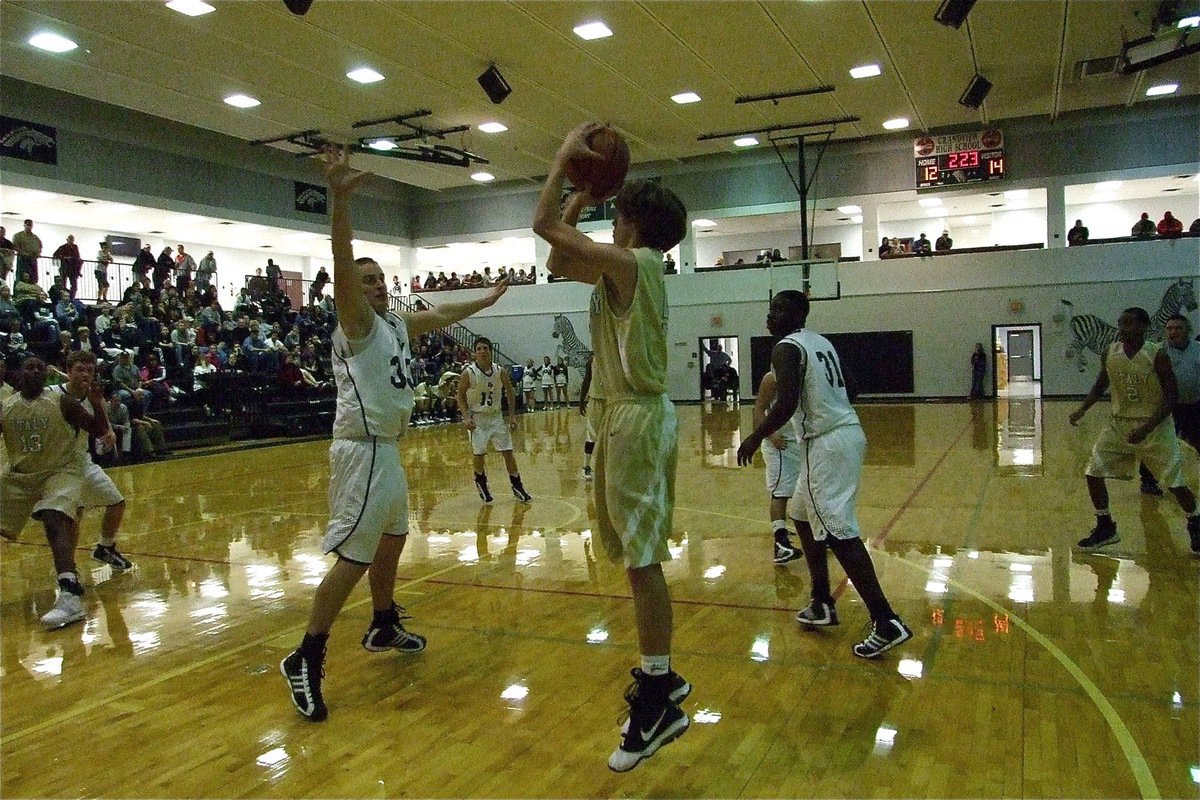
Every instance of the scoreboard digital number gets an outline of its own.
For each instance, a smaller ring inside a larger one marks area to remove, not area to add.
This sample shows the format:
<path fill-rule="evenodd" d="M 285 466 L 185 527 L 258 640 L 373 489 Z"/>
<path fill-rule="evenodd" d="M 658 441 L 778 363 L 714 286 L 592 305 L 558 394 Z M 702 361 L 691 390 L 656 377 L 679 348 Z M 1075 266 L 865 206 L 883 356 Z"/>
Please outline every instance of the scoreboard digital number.
<path fill-rule="evenodd" d="M 990 128 L 984 131 L 932 137 L 922 137 L 914 140 L 916 189 L 933 188 L 1002 179 L 1006 175 L 1006 165 L 1002 132 Z"/>

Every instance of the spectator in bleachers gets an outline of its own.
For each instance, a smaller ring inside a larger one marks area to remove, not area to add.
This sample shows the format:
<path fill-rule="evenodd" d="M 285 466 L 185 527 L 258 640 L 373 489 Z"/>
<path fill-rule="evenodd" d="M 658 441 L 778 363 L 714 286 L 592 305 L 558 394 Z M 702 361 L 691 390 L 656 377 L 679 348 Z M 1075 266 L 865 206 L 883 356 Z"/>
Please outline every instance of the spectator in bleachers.
<path fill-rule="evenodd" d="M 134 438 L 137 443 L 137 450 L 143 459 L 160 460 L 171 453 L 166 446 L 164 430 L 161 422 L 151 417 L 146 412 L 139 416 L 131 416 L 131 424 Z"/>
<path fill-rule="evenodd" d="M 1068 246 L 1079 246 L 1087 243 L 1089 238 L 1089 233 L 1088 228 L 1084 226 L 1081 219 L 1077 219 L 1074 226 L 1068 231 L 1067 238 Z"/>
<path fill-rule="evenodd" d="M 133 273 L 136 279 L 136 283 L 130 287 L 131 289 L 140 284 L 142 289 L 149 289 L 151 285 L 148 277 L 150 270 L 154 268 L 156 264 L 156 260 L 152 253 L 150 244 L 145 244 L 135 258 L 132 268 Z"/>
<path fill-rule="evenodd" d="M 284 345 L 290 350 L 300 347 L 302 339 L 300 328 L 298 324 L 293 324 L 289 332 L 284 338 Z"/>
<path fill-rule="evenodd" d="M 98 364 L 103 362 L 105 355 L 102 348 L 100 339 L 98 335 L 85 325 L 75 329 L 75 334 L 73 338 L 72 350 L 85 350 L 93 353 L 97 356 Z"/>
<path fill-rule="evenodd" d="M 328 283 L 330 278 L 325 266 L 321 265 L 309 288 L 308 299 L 310 306 L 319 303 L 323 295 L 324 288 Z"/>
<path fill-rule="evenodd" d="M 207 382 L 207 377 L 217 370 L 205 354 L 196 349 L 191 356 L 192 364 L 191 370 L 192 374 L 192 395 L 197 406 L 204 408 L 207 413 L 211 414 L 212 398 Z"/>
<path fill-rule="evenodd" d="M 301 348 L 299 363 L 301 368 L 309 372 L 320 381 L 326 380 L 326 373 L 323 362 L 318 355 L 315 347 L 311 340 Z"/>
<path fill-rule="evenodd" d="M 32 219 L 25 219 L 22 230 L 13 235 L 12 241 L 15 251 L 17 276 L 24 270 L 27 276 L 27 280 L 35 285 L 38 285 L 37 260 L 41 255 L 43 247 L 41 240 L 32 232 L 33 224 Z"/>
<path fill-rule="evenodd" d="M 29 273 L 25 270 L 19 270 L 12 291 L 12 302 L 21 314 L 27 327 L 31 327 L 34 323 L 36 313 L 45 307 L 48 302 L 48 296 L 42 288 L 30 280 Z"/>
<path fill-rule="evenodd" d="M 304 393 L 317 388 L 317 382 L 309 376 L 307 381 L 304 372 L 296 362 L 295 356 L 289 352 L 285 352 L 277 373 L 277 381 L 281 388 L 288 392 L 296 394 Z"/>
<path fill-rule="evenodd" d="M 1155 236 L 1157 232 L 1155 224 L 1149 217 L 1148 212 L 1143 212 L 1140 218 L 1131 229 L 1131 236 L 1139 238 L 1151 238 Z"/>
<path fill-rule="evenodd" d="M 781 253 L 780 249 L 776 248 L 771 252 L 769 260 L 773 262 L 781 262 L 787 260 Z"/>
<path fill-rule="evenodd" d="M 0 225 L 0 283 L 6 282 L 10 273 L 14 270 L 15 248 L 11 240 L 7 238 L 5 228 Z"/>
<path fill-rule="evenodd" d="M 176 323 L 175 328 L 171 333 L 171 341 L 175 357 L 175 363 L 182 366 L 189 364 L 188 356 L 196 344 L 196 334 L 187 318 Z"/>
<path fill-rule="evenodd" d="M 108 394 L 105 410 L 111 427 L 116 438 L 116 446 L 112 456 L 113 463 L 131 460 L 132 456 L 132 429 L 129 410 L 122 401 L 118 391 L 114 388 Z"/>
<path fill-rule="evenodd" d="M 166 369 L 156 352 L 152 351 L 146 355 L 144 366 L 139 371 L 140 387 L 149 393 L 151 400 L 149 407 L 156 405 L 165 405 L 173 401 L 171 394 L 171 386 L 167 379 Z"/>
<path fill-rule="evenodd" d="M 437 279 L 431 270 L 424 282 L 423 287 L 426 290 L 433 290 L 437 288 Z"/>
<path fill-rule="evenodd" d="M 242 287 L 235 298 L 233 307 L 233 311 L 236 316 L 247 314 L 253 310 L 257 310 L 257 306 L 251 297 L 248 287 Z"/>
<path fill-rule="evenodd" d="M 271 373 L 278 372 L 278 360 L 273 350 L 268 346 L 258 327 L 252 323 L 250 329 L 250 333 L 242 342 L 241 347 L 247 361 L 248 368 L 252 371 Z"/>
<path fill-rule="evenodd" d="M 212 282 L 216 274 L 217 266 L 213 251 L 209 251 L 201 260 L 196 268 L 195 279 L 196 288 L 203 293 L 212 287 Z"/>
<path fill-rule="evenodd" d="M 932 252 L 931 244 L 924 232 L 923 231 L 913 245 L 913 252 L 920 255 L 926 255 Z"/>
<path fill-rule="evenodd" d="M 944 230 L 941 235 L 935 242 L 934 247 L 935 251 L 940 252 L 950 251 L 953 246 L 953 241 L 949 234 L 949 230 Z"/>
<path fill-rule="evenodd" d="M 198 268 L 193 257 L 185 252 L 184 245 L 178 243 L 175 261 L 175 266 L 176 290 L 179 294 L 183 294 L 191 284 L 193 272 Z"/>
<path fill-rule="evenodd" d="M 152 285 L 155 297 L 159 297 L 164 287 L 170 279 L 175 266 L 174 260 L 172 255 L 173 249 L 169 246 L 165 246 L 159 255 L 155 263 L 152 273 Z"/>
<path fill-rule="evenodd" d="M 219 340 L 221 327 L 224 315 L 218 301 L 214 298 L 209 304 L 198 312 L 197 319 L 200 328 L 203 332 L 206 346 L 211 346 Z"/>
<path fill-rule="evenodd" d="M 1166 237 L 1177 237 L 1181 235 L 1183 231 L 1183 225 L 1181 221 L 1174 217 L 1170 211 L 1164 211 L 1164 217 L 1157 223 L 1156 230 L 1159 236 Z"/>
<path fill-rule="evenodd" d="M 457 289 L 462 287 L 462 282 L 457 276 L 456 272 L 451 272 L 451 275 L 446 284 L 445 289 Z"/>
<path fill-rule="evenodd" d="M 878 248 L 878 253 L 881 258 L 887 257 L 891 255 L 893 250 L 891 242 L 889 238 L 884 236 Z"/>
<path fill-rule="evenodd" d="M 67 287 L 71 297 L 76 295 L 78 288 L 78 283 L 82 270 L 83 260 L 73 235 L 68 235 L 65 243 L 59 246 L 53 253 L 53 258 L 58 261 L 59 267 L 58 273 L 64 287 Z"/>
<path fill-rule="evenodd" d="M 273 351 L 279 354 L 278 358 L 282 358 L 282 355 L 290 351 L 283 340 L 281 326 L 277 323 L 273 323 L 270 328 L 268 333 L 264 340 L 267 346 Z"/>
<path fill-rule="evenodd" d="M 266 268 L 267 292 L 272 295 L 278 294 L 281 290 L 280 284 L 282 276 L 282 272 L 280 267 L 274 263 L 273 259 L 269 259 Z"/>
<path fill-rule="evenodd" d="M 448 280 L 445 275 L 444 271 L 438 273 L 438 276 L 436 284 L 436 288 L 440 290 L 446 288 Z"/>
<path fill-rule="evenodd" d="M 139 373 L 133 365 L 131 352 L 126 350 L 119 353 L 116 365 L 113 369 L 111 378 L 114 388 L 120 396 L 122 401 L 129 407 L 131 416 L 137 417 L 148 405 L 151 399 L 149 391 L 142 387 Z"/>
<path fill-rule="evenodd" d="M 0 283 L 0 331 L 8 331 L 12 320 L 20 322 L 21 316 L 20 312 L 12 301 L 11 291 L 7 284 Z"/>
<path fill-rule="evenodd" d="M 422 290 L 422 286 L 421 279 L 417 273 L 414 273 L 410 281 L 410 293 L 416 293 Z"/>
<path fill-rule="evenodd" d="M 109 277 L 108 270 L 114 259 L 110 243 L 106 240 L 99 243 L 100 250 L 97 254 L 94 270 L 94 274 L 97 284 L 97 305 L 107 303 L 107 293 L 109 286 Z"/>
<path fill-rule="evenodd" d="M 395 297 L 399 297 L 403 294 L 400 280 L 398 275 L 394 275 L 390 294 Z"/>
<path fill-rule="evenodd" d="M 1188 229 L 1190 234 L 1200 234 L 1200 217 L 1197 217 L 1191 224 Z"/>

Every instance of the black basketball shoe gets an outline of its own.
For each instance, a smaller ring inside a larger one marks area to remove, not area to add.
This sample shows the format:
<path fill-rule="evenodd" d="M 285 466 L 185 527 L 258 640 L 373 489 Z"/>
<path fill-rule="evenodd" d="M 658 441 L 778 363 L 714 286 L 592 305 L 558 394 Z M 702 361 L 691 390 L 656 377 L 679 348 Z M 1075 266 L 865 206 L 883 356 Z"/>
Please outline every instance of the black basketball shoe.
<path fill-rule="evenodd" d="M 306 658 L 298 649 L 280 662 L 280 670 L 288 683 L 293 704 L 300 714 L 315 722 L 326 720 L 328 711 L 322 696 L 321 685 L 324 674 L 324 650 L 319 658 L 315 659 Z"/>
<path fill-rule="evenodd" d="M 641 669 L 636 668 L 631 671 L 635 682 L 626 690 L 625 698 L 631 707 L 627 729 L 623 735 L 621 745 L 609 756 L 608 767 L 615 772 L 625 772 L 631 770 L 662 747 L 683 735 L 691 723 L 689 718 L 670 697 L 670 675 L 652 676 L 645 675 Z"/>
<path fill-rule="evenodd" d="M 1088 536 L 1078 541 L 1077 546 L 1084 550 L 1091 550 L 1120 542 L 1120 538 L 1117 532 L 1117 527 L 1111 517 L 1097 517 L 1097 523 Z"/>
<path fill-rule="evenodd" d="M 493 497 L 489 490 L 486 475 L 476 474 L 474 479 L 475 485 L 482 501 L 486 504 L 493 503 Z"/>

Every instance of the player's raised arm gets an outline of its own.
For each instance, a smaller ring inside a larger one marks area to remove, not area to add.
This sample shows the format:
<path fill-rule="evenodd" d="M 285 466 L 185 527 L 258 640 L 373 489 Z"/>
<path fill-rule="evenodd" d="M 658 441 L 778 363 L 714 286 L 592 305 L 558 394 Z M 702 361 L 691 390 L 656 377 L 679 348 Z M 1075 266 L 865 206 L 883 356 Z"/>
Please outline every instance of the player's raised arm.
<path fill-rule="evenodd" d="M 507 279 L 499 282 L 488 292 L 477 299 L 450 303 L 444 303 L 424 311 L 402 314 L 409 332 L 409 336 L 414 338 L 424 333 L 443 328 L 468 317 L 487 307 L 494 305 L 506 292 L 509 285 Z"/>
<path fill-rule="evenodd" d="M 353 232 L 350 214 L 350 201 L 355 189 L 368 173 L 355 170 L 349 166 L 349 149 L 330 146 L 324 152 L 324 169 L 330 191 L 332 252 L 334 263 L 334 297 L 340 326 L 348 339 L 362 339 L 369 333 L 374 323 L 374 312 L 364 296 L 360 271 L 354 260 L 352 244 Z"/>

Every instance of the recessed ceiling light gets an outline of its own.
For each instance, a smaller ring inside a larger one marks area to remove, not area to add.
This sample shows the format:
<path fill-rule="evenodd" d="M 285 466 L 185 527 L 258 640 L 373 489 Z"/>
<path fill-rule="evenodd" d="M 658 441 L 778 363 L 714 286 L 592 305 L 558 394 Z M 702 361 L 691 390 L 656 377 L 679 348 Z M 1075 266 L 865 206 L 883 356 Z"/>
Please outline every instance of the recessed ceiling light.
<path fill-rule="evenodd" d="M 702 99 L 699 95 L 693 92 L 684 92 L 672 96 L 671 99 L 678 104 L 687 104 L 699 102 Z"/>
<path fill-rule="evenodd" d="M 504 132 L 508 130 L 507 126 L 506 126 L 501 123 L 493 121 L 484 123 L 478 126 L 479 130 L 486 133 L 497 133 Z"/>
<path fill-rule="evenodd" d="M 850 69 L 851 78 L 860 79 L 877 76 L 881 74 L 881 69 L 878 64 L 867 64 Z"/>
<path fill-rule="evenodd" d="M 172 0 L 166 3 L 167 7 L 177 12 L 190 17 L 200 16 L 215 11 L 215 8 L 202 0 Z"/>
<path fill-rule="evenodd" d="M 489 182 L 494 180 L 495 176 L 490 173 L 484 172 L 477 172 L 470 176 L 472 180 L 483 183 Z"/>
<path fill-rule="evenodd" d="M 1177 29 L 1200 27 L 1200 16 L 1194 15 L 1180 19 L 1177 24 Z"/>
<path fill-rule="evenodd" d="M 239 108 L 251 108 L 260 105 L 260 101 L 252 97 L 242 94 L 234 94 L 224 98 L 224 102 L 232 106 Z"/>
<path fill-rule="evenodd" d="M 1094 192 L 1103 192 L 1117 189 L 1122 185 L 1123 181 L 1108 181 L 1097 183 L 1094 187 Z"/>
<path fill-rule="evenodd" d="M 909 120 L 906 118 L 895 118 L 885 121 L 882 125 L 885 129 L 892 130 L 897 130 L 907 128 L 909 125 Z"/>
<path fill-rule="evenodd" d="M 1004 192 L 1004 197 L 1008 199 L 1025 199 L 1028 195 L 1028 190 L 1018 189 L 1020 190 L 1009 190 Z"/>
<path fill-rule="evenodd" d="M 383 151 L 389 151 L 397 148 L 399 145 L 395 142 L 389 139 L 379 139 L 369 143 L 368 146 L 372 149 Z"/>
<path fill-rule="evenodd" d="M 936 197 L 927 197 L 918 199 L 919 205 L 924 208 L 929 208 L 938 207 L 943 204 L 941 199 Z"/>
<path fill-rule="evenodd" d="M 1146 96 L 1150 97 L 1173 94 L 1177 91 L 1179 87 L 1178 83 L 1162 83 L 1150 87 L 1145 91 Z"/>
<path fill-rule="evenodd" d="M 47 32 L 43 32 L 35 35 L 28 40 L 28 44 L 43 50 L 54 53 L 59 53 L 68 52 L 77 48 L 78 45 L 73 41 L 57 34 Z"/>
<path fill-rule="evenodd" d="M 852 215 L 861 213 L 862 209 L 860 206 L 852 204 L 837 207 L 837 211 L 843 214 Z"/>
<path fill-rule="evenodd" d="M 702 228 L 710 228 L 715 227 L 717 223 L 711 220 L 702 218 L 694 220 L 691 223 L 693 227 Z"/>
<path fill-rule="evenodd" d="M 602 21 L 593 21 L 576 26 L 573 30 L 576 35 L 585 40 L 594 40 L 611 36 L 613 33 Z"/>
<path fill-rule="evenodd" d="M 357 82 L 365 84 L 377 82 L 383 80 L 384 76 L 371 68 L 363 67 L 351 71 L 346 74 L 347 77 Z"/>
<path fill-rule="evenodd" d="M 738 147 L 749 147 L 759 145 L 759 140 L 751 135 L 746 137 L 742 137 L 734 140 L 733 144 Z"/>

